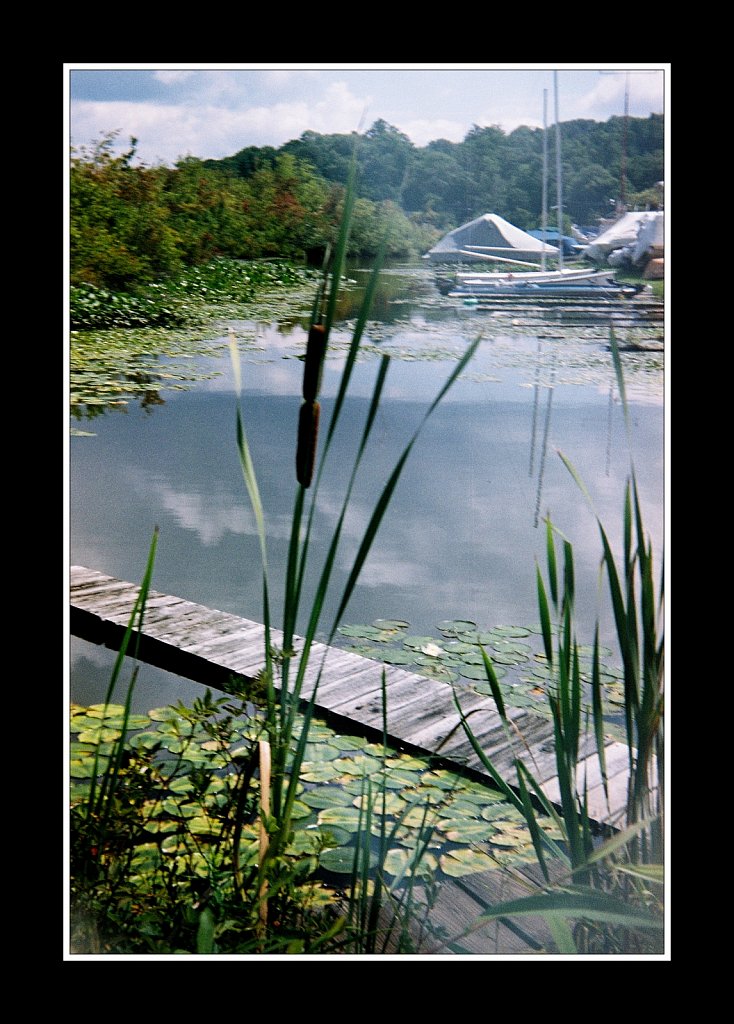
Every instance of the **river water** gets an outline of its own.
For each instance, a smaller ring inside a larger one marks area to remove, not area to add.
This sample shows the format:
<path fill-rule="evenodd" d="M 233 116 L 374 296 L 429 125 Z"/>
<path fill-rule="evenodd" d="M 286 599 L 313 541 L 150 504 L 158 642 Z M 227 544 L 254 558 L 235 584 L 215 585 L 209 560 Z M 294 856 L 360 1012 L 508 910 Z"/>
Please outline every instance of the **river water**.
<path fill-rule="evenodd" d="M 535 563 L 545 564 L 545 515 L 574 546 L 580 642 L 590 643 L 597 616 L 607 642 L 614 636 L 606 593 L 599 585 L 600 539 L 595 513 L 601 517 L 616 548 L 620 549 L 624 487 L 633 462 L 647 528 L 660 565 L 664 539 L 664 372 L 662 353 L 622 353 L 629 413 L 627 431 L 605 329 L 572 327 L 510 313 L 488 313 L 439 296 L 428 268 L 405 265 L 384 272 L 359 363 L 320 488 L 305 609 L 333 531 L 382 353 L 392 356 L 383 398 L 350 507 L 322 626 L 328 632 L 353 559 L 374 506 L 402 450 L 470 341 L 482 337 L 475 359 L 425 425 L 411 453 L 343 621 L 367 624 L 378 618 L 405 619 L 416 634 L 431 634 L 442 619 L 470 619 L 482 627 L 537 623 Z M 69 529 L 70 561 L 128 580 L 141 579 L 153 528 L 161 528 L 153 588 L 256 620 L 262 620 L 259 546 L 235 447 L 235 383 L 225 345 L 221 357 L 201 357 L 195 368 L 208 376 L 185 391 L 159 391 L 163 404 L 134 404 L 80 425 L 94 436 L 71 436 Z M 274 618 L 278 623 L 291 511 L 295 495 L 295 445 L 307 320 L 292 319 L 278 323 L 231 322 L 242 344 L 243 416 L 265 506 Z M 344 297 L 322 383 L 322 426 L 328 422 L 366 273 L 352 271 L 357 286 Z M 74 639 L 70 653 L 71 698 L 81 702 L 102 699 L 109 668 L 110 653 Z M 197 693 L 197 687 L 146 667 L 138 704 L 153 706 Z M 572 462 L 594 501 L 593 512 L 558 453 Z"/>

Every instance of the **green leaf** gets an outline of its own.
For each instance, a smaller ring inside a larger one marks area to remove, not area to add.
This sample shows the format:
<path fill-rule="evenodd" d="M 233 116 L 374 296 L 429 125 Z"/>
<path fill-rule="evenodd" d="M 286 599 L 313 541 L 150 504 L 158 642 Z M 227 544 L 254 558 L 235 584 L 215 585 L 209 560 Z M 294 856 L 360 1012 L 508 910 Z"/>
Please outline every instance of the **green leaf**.
<path fill-rule="evenodd" d="M 439 862 L 441 869 L 447 876 L 456 878 L 497 869 L 497 862 L 486 853 L 470 849 L 459 849 L 441 855 Z"/>
<path fill-rule="evenodd" d="M 341 806 L 349 806 L 352 802 L 352 795 L 339 786 L 323 786 L 304 792 L 301 796 L 302 802 L 310 807 L 317 808 L 323 808 Z"/>
<path fill-rule="evenodd" d="M 447 636 L 457 636 L 468 631 L 476 630 L 477 624 L 470 620 L 464 620 L 457 619 L 453 620 L 444 620 L 438 623 L 436 628 L 442 633 Z"/>

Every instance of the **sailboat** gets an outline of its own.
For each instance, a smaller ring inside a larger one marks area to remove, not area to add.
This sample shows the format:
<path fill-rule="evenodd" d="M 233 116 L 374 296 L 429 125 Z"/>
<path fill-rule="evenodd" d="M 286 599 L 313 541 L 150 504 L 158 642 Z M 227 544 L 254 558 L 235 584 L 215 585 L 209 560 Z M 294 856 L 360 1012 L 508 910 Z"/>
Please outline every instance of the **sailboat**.
<path fill-rule="evenodd" d="M 521 299 L 536 299 L 548 297 L 584 297 L 597 298 L 618 297 L 635 294 L 637 289 L 620 285 L 615 280 L 613 272 L 595 269 L 563 269 L 563 245 L 556 250 L 544 242 L 547 225 L 547 90 L 544 90 L 543 187 L 541 270 L 518 271 L 517 268 L 536 265 L 481 251 L 485 246 L 468 245 L 463 255 L 474 262 L 482 259 L 513 265 L 502 271 L 457 273 L 449 286 L 439 287 L 451 297 L 513 297 Z M 560 124 L 558 112 L 557 71 L 554 74 L 556 139 L 556 162 L 558 234 L 562 239 L 562 192 Z M 546 255 L 547 251 L 557 251 L 558 270 L 546 270 Z"/>

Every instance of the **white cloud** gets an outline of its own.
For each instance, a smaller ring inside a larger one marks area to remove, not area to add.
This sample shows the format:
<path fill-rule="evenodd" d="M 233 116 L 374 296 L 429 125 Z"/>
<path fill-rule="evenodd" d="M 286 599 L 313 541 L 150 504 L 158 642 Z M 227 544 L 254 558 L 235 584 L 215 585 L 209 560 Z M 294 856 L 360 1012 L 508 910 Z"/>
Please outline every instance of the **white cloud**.
<path fill-rule="evenodd" d="M 161 70 L 154 71 L 154 78 L 166 85 L 177 84 L 191 78 L 196 72 L 189 70 Z"/>
<path fill-rule="evenodd" d="M 335 82 L 329 85 L 319 100 L 311 102 L 304 99 L 238 109 L 233 109 L 210 103 L 198 105 L 157 104 L 122 101 L 79 101 L 72 106 L 72 141 L 77 145 L 87 144 L 106 131 L 119 130 L 123 142 L 133 135 L 139 140 L 138 155 L 146 162 L 174 163 L 178 158 L 189 155 L 205 158 L 217 158 L 232 154 L 247 145 L 281 145 L 309 129 L 322 133 L 347 133 L 358 129 L 369 99 L 354 96 L 344 82 Z M 178 72 L 159 72 L 174 75 Z"/>

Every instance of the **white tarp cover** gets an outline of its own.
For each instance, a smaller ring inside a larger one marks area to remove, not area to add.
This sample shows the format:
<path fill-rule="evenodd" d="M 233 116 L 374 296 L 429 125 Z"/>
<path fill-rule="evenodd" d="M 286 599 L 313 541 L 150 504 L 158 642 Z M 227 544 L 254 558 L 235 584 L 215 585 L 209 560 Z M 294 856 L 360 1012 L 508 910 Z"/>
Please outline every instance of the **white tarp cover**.
<path fill-rule="evenodd" d="M 635 264 L 643 263 L 652 257 L 662 256 L 664 249 L 664 213 L 653 213 L 651 219 L 641 225 L 632 253 L 632 259 Z"/>
<path fill-rule="evenodd" d="M 470 246 L 481 246 L 477 253 L 504 256 L 521 256 L 539 257 L 543 250 L 543 242 L 515 226 L 496 214 L 485 214 L 446 234 L 425 256 L 433 261 L 468 260 L 467 252 L 471 253 Z M 545 252 L 550 255 L 558 253 L 556 247 L 546 243 Z"/>
<path fill-rule="evenodd" d="M 643 212 L 630 212 L 625 214 L 595 239 L 585 251 L 585 256 L 596 262 L 602 262 L 614 251 L 629 246 L 634 246 L 637 242 L 641 230 L 644 225 L 659 218 L 662 224 L 663 214 L 649 211 Z"/>

